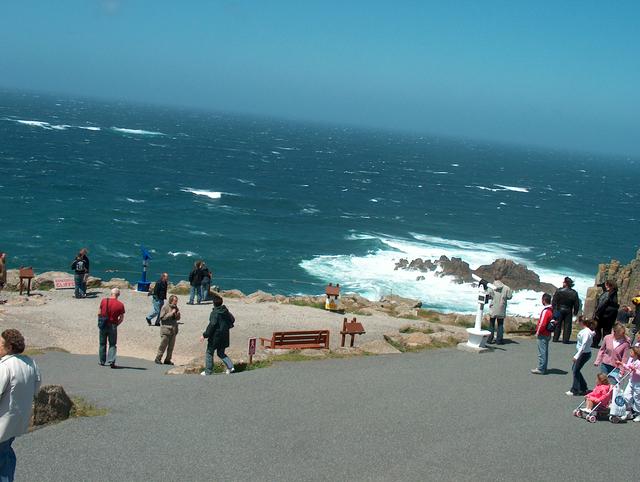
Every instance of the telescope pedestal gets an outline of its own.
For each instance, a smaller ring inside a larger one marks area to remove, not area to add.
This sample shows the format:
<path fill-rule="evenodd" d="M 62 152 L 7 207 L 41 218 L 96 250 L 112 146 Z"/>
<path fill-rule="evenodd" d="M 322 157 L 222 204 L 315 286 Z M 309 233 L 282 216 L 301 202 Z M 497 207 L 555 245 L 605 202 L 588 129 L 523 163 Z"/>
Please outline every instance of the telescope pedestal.
<path fill-rule="evenodd" d="M 468 328 L 467 331 L 469 335 L 469 338 L 467 342 L 459 343 L 458 345 L 458 349 L 465 351 L 476 353 L 480 353 L 485 352 L 490 350 L 486 346 L 486 341 L 491 331 L 479 329 L 478 331 L 476 328 Z"/>

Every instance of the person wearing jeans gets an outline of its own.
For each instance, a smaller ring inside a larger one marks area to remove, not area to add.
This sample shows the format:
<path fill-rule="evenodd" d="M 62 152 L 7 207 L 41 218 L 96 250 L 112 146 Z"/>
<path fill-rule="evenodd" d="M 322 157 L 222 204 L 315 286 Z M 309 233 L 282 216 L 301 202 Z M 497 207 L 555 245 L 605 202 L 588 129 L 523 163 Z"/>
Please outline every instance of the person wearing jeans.
<path fill-rule="evenodd" d="M 194 298 L 197 298 L 197 303 L 200 304 L 202 300 L 202 283 L 203 273 L 202 266 L 203 262 L 199 260 L 194 263 L 194 267 L 189 275 L 190 289 L 190 293 L 189 300 L 186 304 L 193 305 L 194 301 Z"/>
<path fill-rule="evenodd" d="M 151 326 L 153 322 L 156 326 L 160 326 L 160 316 L 161 310 L 167 297 L 168 281 L 169 277 L 167 272 L 161 274 L 161 278 L 155 283 L 153 291 L 150 293 L 152 296 L 152 311 L 146 317 L 147 324 Z"/>
<path fill-rule="evenodd" d="M 214 294 L 213 299 L 214 307 L 211 314 L 209 323 L 201 338 L 201 342 L 207 339 L 207 348 L 205 354 L 205 369 L 200 375 L 213 375 L 213 359 L 214 351 L 226 366 L 226 373 L 229 374 L 235 371 L 233 364 L 229 357 L 225 354 L 225 350 L 229 345 L 229 330 L 233 327 L 235 320 L 233 316 L 223 304 L 223 300 L 219 295 Z"/>
<path fill-rule="evenodd" d="M 572 366 L 573 379 L 572 388 L 565 394 L 572 396 L 581 396 L 585 395 L 588 389 L 586 380 L 580 371 L 591 357 L 591 346 L 593 341 L 594 333 L 592 330 L 592 322 L 581 317 L 580 322 L 583 327 L 578 334 L 576 346 L 577 351 L 573 358 L 573 368 Z"/>
<path fill-rule="evenodd" d="M 99 362 L 101 366 L 108 365 L 112 368 L 118 368 L 115 362 L 117 349 L 117 326 L 123 322 L 125 311 L 123 303 L 119 301 L 120 291 L 117 287 L 111 290 L 111 298 L 102 299 L 98 316 L 106 317 L 107 321 L 104 327 L 99 329 Z M 107 354 L 107 342 L 109 346 Z"/>
<path fill-rule="evenodd" d="M 548 351 L 549 343 L 551 338 L 552 332 L 548 330 L 548 325 L 553 317 L 553 312 L 551 306 L 551 296 L 545 292 L 542 297 L 542 303 L 544 307 L 540 315 L 536 328 L 536 332 L 538 348 L 538 364 L 537 368 L 531 370 L 531 373 L 542 375 L 546 374 L 548 363 Z"/>
<path fill-rule="evenodd" d="M 553 335 L 553 342 L 559 342 L 561 333 L 562 333 L 562 342 L 565 344 L 571 344 L 570 340 L 572 329 L 573 316 L 577 316 L 579 312 L 581 304 L 578 294 L 573 288 L 574 282 L 570 277 L 564 277 L 562 288 L 556 291 L 552 299 L 552 307 L 554 311 L 558 313 L 557 323 Z"/>

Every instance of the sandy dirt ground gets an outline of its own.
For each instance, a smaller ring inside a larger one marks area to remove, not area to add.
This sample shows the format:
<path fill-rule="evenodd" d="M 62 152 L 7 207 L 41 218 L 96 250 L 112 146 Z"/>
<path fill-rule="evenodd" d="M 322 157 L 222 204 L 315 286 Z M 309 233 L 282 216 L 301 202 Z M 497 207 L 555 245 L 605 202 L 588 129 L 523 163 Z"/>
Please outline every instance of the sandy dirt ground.
<path fill-rule="evenodd" d="M 34 292 L 30 298 L 6 291 L 2 293 L 2 299 L 8 299 L 7 303 L 0 306 L 0 328 L 18 328 L 25 336 L 30 347 L 58 347 L 77 354 L 97 354 L 98 342 L 97 315 L 100 299 L 108 295 L 108 289 L 91 289 L 87 299 L 74 299 L 72 290 Z M 229 299 L 224 301 L 237 320 L 231 332 L 231 345 L 228 352 L 234 359 L 246 359 L 248 338 L 253 337 L 270 337 L 273 331 L 316 329 L 331 329 L 331 348 L 339 347 L 340 339 L 339 333 L 344 316 L 351 318 L 355 315 L 341 315 L 314 308 L 268 302 L 264 303 L 255 303 L 240 299 Z M 154 360 L 160 340 L 159 327 L 148 327 L 144 317 L 151 311 L 151 298 L 145 294 L 131 290 L 123 290 L 120 300 L 124 303 L 126 311 L 125 318 L 118 331 L 118 354 Z M 187 296 L 179 296 L 179 306 L 182 316 L 173 357 L 175 364 L 183 364 L 202 354 L 205 346 L 198 339 L 207 325 L 212 306 L 210 302 L 202 305 L 186 305 Z M 369 316 L 357 316 L 358 320 L 363 323 L 367 333 L 358 338 L 358 344 L 381 339 L 384 332 L 396 330 L 408 321 L 381 314 Z"/>

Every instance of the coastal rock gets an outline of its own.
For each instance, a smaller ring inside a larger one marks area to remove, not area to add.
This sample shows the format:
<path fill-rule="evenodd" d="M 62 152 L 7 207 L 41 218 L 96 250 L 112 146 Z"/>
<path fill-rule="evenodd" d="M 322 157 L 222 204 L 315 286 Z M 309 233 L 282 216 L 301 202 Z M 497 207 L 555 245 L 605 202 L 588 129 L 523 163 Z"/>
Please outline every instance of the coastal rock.
<path fill-rule="evenodd" d="M 220 295 L 224 298 L 243 298 L 246 296 L 242 291 L 235 289 L 231 289 L 233 290 L 224 290 L 220 291 Z"/>
<path fill-rule="evenodd" d="M 101 287 L 102 283 L 102 282 L 101 278 L 90 276 L 89 276 L 87 280 L 87 288 L 97 288 Z"/>
<path fill-rule="evenodd" d="M 7 272 L 7 278 L 4 290 L 11 291 L 19 291 L 19 269 L 8 269 Z"/>
<path fill-rule="evenodd" d="M 510 287 L 513 291 L 522 290 L 531 290 L 539 292 L 555 293 L 556 287 L 548 283 L 541 283 L 538 275 L 534 272 L 528 269 L 525 265 L 516 263 L 514 261 L 501 258 L 488 265 L 481 266 L 473 272 L 477 275 L 491 282 L 498 277 L 502 278 L 503 283 Z"/>
<path fill-rule="evenodd" d="M 188 295 L 190 291 L 190 285 L 188 281 L 183 280 L 174 285 L 170 283 L 168 287 L 168 291 L 170 294 L 181 295 Z M 152 286 L 156 284 L 154 283 L 150 286 L 150 290 L 153 290 Z"/>
<path fill-rule="evenodd" d="M 440 269 L 438 273 L 439 277 L 449 276 L 453 277 L 457 283 L 471 282 L 473 281 L 471 268 L 468 263 L 459 258 L 453 256 L 450 260 L 447 256 L 442 255 L 436 263 Z"/>
<path fill-rule="evenodd" d="M 110 289 L 114 288 L 118 288 L 122 290 L 129 289 L 131 288 L 131 286 L 127 280 L 120 278 L 113 278 L 109 280 L 102 282 L 102 283 L 101 287 Z"/>
<path fill-rule="evenodd" d="M 250 294 L 246 298 L 246 302 L 253 303 L 274 302 L 276 299 L 272 294 L 259 290 L 255 292 Z"/>
<path fill-rule="evenodd" d="M 62 421 L 68 419 L 73 405 L 73 403 L 66 393 L 62 386 L 58 385 L 44 385 L 34 397 L 32 425 L 37 426 Z"/>
<path fill-rule="evenodd" d="M 400 351 L 385 341 L 383 340 L 375 340 L 364 343 L 360 346 L 360 350 L 364 353 L 375 354 L 397 354 L 401 353 Z"/>
<path fill-rule="evenodd" d="M 73 279 L 73 276 L 66 272 L 51 271 L 42 273 L 36 276 L 32 282 L 32 286 L 36 289 L 43 290 L 49 290 L 54 288 L 54 279 Z"/>
<path fill-rule="evenodd" d="M 636 296 L 640 296 L 640 250 L 637 251 L 636 258 L 630 261 L 627 265 L 622 265 L 618 260 L 612 260 L 608 263 L 604 263 L 599 265 L 595 280 L 594 286 L 589 288 L 587 294 L 584 304 L 583 313 L 590 318 L 595 310 L 596 302 L 602 291 L 597 285 L 602 283 L 608 279 L 615 280 L 618 286 L 618 300 L 620 305 L 628 305 L 632 307 L 631 299 Z"/>
<path fill-rule="evenodd" d="M 289 299 L 288 297 L 283 295 L 278 294 L 276 295 L 275 296 L 275 301 L 278 303 L 286 304 L 289 303 Z"/>

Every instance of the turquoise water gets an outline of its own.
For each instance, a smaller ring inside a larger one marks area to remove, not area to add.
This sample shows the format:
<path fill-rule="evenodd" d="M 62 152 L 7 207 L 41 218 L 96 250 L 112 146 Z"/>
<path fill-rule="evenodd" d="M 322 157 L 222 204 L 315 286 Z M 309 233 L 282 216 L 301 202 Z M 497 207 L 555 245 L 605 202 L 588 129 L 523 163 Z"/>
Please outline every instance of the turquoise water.
<path fill-rule="evenodd" d="M 638 246 L 637 212 L 640 163 L 635 160 L 546 151 L 432 137 L 125 104 L 0 92 L 0 250 L 8 251 L 10 265 L 33 265 L 37 271 L 67 269 L 77 249 L 88 246 L 94 274 L 139 279 L 141 244 L 152 250 L 151 277 L 166 269 L 174 280 L 186 277 L 195 258 L 204 258 L 214 270 L 216 284 L 222 287 L 288 293 L 319 293 L 324 283 L 332 280 L 372 298 L 388 292 L 417 297 L 436 309 L 473 310 L 473 289 L 432 276 L 418 283 L 415 273 L 394 271 L 394 261 L 402 257 L 458 255 L 474 266 L 505 256 L 524 263 L 556 285 L 566 273 L 577 278 L 583 291 L 591 281 L 599 263 L 614 257 L 625 261 L 633 257 Z M 539 296 L 524 292 L 512 305 L 523 313 L 532 310 Z"/>

